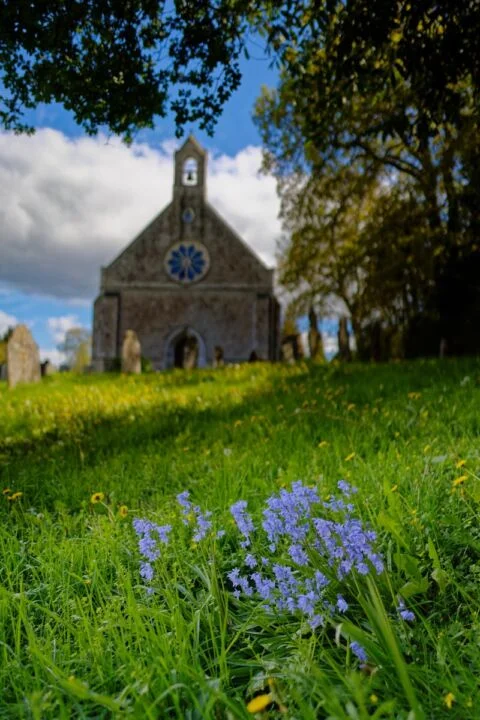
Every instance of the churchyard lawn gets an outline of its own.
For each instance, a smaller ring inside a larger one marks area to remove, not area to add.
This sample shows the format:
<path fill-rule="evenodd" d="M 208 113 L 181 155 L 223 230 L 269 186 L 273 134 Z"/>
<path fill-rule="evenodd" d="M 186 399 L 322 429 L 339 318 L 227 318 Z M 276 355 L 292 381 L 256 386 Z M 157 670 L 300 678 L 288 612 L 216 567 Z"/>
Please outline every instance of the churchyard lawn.
<path fill-rule="evenodd" d="M 367 718 L 430 719 L 480 717 L 480 625 L 480 361 L 394 363 L 388 366 L 271 366 L 262 363 L 235 368 L 135 376 L 47 377 L 37 386 L 0 387 L 0 455 L 1 465 L 0 530 L 0 717 L 37 719 L 104 718 L 198 719 L 269 718 L 363 720 Z"/>

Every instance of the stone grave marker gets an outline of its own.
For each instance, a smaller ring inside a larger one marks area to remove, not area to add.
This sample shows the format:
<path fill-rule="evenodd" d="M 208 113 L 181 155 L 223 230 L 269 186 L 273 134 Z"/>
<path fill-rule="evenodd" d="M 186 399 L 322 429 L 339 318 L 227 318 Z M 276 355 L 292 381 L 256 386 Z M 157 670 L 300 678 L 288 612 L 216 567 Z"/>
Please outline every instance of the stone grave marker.
<path fill-rule="evenodd" d="M 7 350 L 7 375 L 9 387 L 13 388 L 20 383 L 31 383 L 40 381 L 40 363 L 38 347 L 35 342 L 28 328 L 24 325 L 18 325 L 15 328 L 8 341 Z"/>
<path fill-rule="evenodd" d="M 134 330 L 128 329 L 125 334 L 122 346 L 121 364 L 122 372 L 126 373 L 141 374 L 141 346 L 139 340 Z"/>
<path fill-rule="evenodd" d="M 183 369 L 193 369 L 197 367 L 199 349 L 197 339 L 194 337 L 187 337 L 184 347 Z"/>
<path fill-rule="evenodd" d="M 214 367 L 216 368 L 223 367 L 224 365 L 224 352 L 222 347 L 220 346 L 215 346 L 214 351 Z"/>
<path fill-rule="evenodd" d="M 337 332 L 338 340 L 338 356 L 340 360 L 348 362 L 351 360 L 351 354 L 349 338 L 348 326 L 348 322 L 346 316 L 342 316 L 339 321 L 338 334 Z"/>

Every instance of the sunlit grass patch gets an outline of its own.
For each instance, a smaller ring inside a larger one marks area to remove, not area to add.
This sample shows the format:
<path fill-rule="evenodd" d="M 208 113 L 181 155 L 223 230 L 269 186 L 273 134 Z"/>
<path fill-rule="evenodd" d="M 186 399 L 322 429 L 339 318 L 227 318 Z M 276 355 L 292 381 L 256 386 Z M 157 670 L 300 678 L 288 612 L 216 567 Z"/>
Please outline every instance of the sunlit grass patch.
<path fill-rule="evenodd" d="M 189 373 L 178 372 L 131 378 L 108 376 L 77 378 L 56 376 L 34 388 L 0 389 L 0 458 L 1 462 L 0 529 L 0 716 L 44 718 L 80 717 L 273 718 L 477 718 L 478 712 L 480 533 L 478 518 L 480 495 L 480 363 L 467 361 L 399 363 L 393 366 L 271 366 L 264 364 Z M 262 555 L 292 563 L 297 576 L 304 556 L 281 545 L 270 551 L 266 536 L 253 548 L 240 548 L 243 535 L 229 509 L 246 507 L 258 527 L 266 499 L 301 486 L 317 489 L 320 503 L 331 503 L 340 479 L 359 489 L 350 500 L 361 526 L 373 530 L 385 570 L 367 577 L 357 570 L 345 592 L 336 591 L 328 601 L 336 606 L 315 629 L 298 612 L 266 612 L 254 581 L 247 595 L 233 582 L 260 570 L 244 564 L 249 551 L 259 565 Z M 138 540 L 133 525 L 136 517 L 172 531 L 153 563 L 155 576 L 142 578 Z M 184 516 L 175 497 L 187 490 L 190 506 Z"/>

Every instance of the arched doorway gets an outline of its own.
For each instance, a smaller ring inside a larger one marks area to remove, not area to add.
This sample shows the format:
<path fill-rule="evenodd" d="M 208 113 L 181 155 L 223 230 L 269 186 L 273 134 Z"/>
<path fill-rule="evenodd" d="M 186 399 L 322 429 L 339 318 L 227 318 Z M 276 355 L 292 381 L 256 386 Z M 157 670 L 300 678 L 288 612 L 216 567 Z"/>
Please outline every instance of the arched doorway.
<path fill-rule="evenodd" d="M 164 369 L 175 368 L 173 367 L 191 369 L 194 367 L 205 367 L 207 363 L 205 342 L 199 333 L 192 328 L 188 327 L 177 328 L 168 335 L 165 341 L 164 364 Z"/>

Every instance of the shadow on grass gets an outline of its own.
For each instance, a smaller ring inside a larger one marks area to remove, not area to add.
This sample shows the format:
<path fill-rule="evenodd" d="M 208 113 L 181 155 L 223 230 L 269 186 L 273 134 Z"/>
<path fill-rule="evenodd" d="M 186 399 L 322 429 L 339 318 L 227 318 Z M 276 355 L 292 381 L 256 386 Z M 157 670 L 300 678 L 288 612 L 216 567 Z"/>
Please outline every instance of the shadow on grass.
<path fill-rule="evenodd" d="M 241 401 L 225 395 L 225 406 L 221 404 L 222 390 L 227 384 L 233 386 L 239 382 L 234 374 L 201 372 L 189 375 L 178 373 L 162 381 L 162 390 L 176 390 L 221 380 L 213 406 L 197 403 L 193 396 L 189 398 L 187 407 L 176 405 L 171 398 L 160 396 L 157 404 L 149 408 L 131 405 L 114 417 L 97 414 L 77 415 L 74 433 L 71 426 L 60 424 L 51 431 L 37 438 L 23 439 L 13 437 L 8 443 L 0 437 L 0 482 L 4 487 L 18 476 L 35 486 L 49 484 L 56 477 L 65 487 L 80 474 L 94 474 L 95 469 L 122 458 L 131 471 L 144 455 L 153 455 L 158 461 L 172 462 L 172 457 L 187 466 L 188 461 L 182 457 L 183 445 L 193 446 L 198 455 L 221 440 L 226 447 L 233 440 L 236 426 L 242 426 L 256 415 L 264 418 L 263 425 L 254 426 L 242 437 L 249 451 L 255 453 L 256 443 L 274 436 L 276 425 L 282 423 L 282 437 L 302 432 L 311 436 L 312 441 L 336 432 L 344 432 L 356 422 L 355 417 L 345 412 L 342 406 L 332 413 L 322 398 L 328 389 L 336 390 L 342 403 L 373 403 L 381 396 L 384 403 L 404 403 L 409 392 L 428 392 L 436 388 L 446 388 L 449 393 L 461 387 L 462 378 L 471 377 L 472 388 L 476 386 L 480 366 L 477 358 L 463 361 L 402 363 L 391 365 L 316 366 L 306 363 L 293 374 L 272 374 L 272 383 L 267 387 L 246 387 Z M 95 383 L 101 388 L 108 379 L 96 378 Z M 306 404 L 311 407 L 300 415 L 296 414 Z M 89 385 L 92 380 L 82 378 L 79 383 Z"/>

